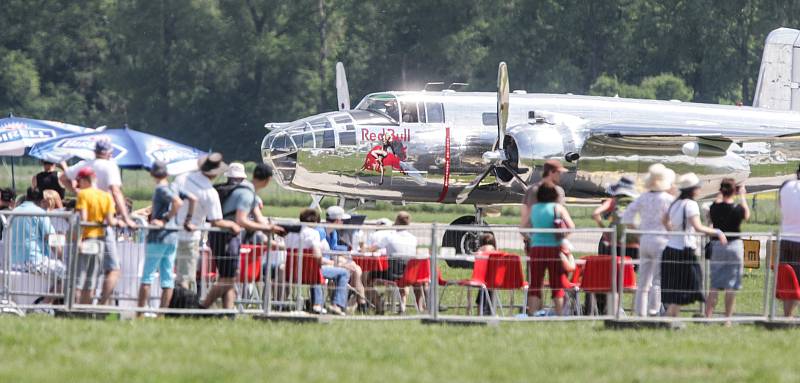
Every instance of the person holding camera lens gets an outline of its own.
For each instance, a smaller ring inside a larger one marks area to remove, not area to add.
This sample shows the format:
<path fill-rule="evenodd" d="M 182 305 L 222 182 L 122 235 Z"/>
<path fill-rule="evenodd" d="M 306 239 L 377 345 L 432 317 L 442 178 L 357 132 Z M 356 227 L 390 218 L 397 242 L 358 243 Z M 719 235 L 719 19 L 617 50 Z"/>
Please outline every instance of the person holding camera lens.
<path fill-rule="evenodd" d="M 709 317 L 713 316 L 714 309 L 717 302 L 719 291 L 725 291 L 725 317 L 731 317 L 734 310 L 736 291 L 740 289 L 743 270 L 744 245 L 742 240 L 735 236 L 728 236 L 728 244 L 723 244 L 716 238 L 711 238 L 711 254 L 707 254 L 711 259 L 710 267 L 711 289 L 708 296 L 705 315 Z M 734 179 L 726 178 L 721 181 L 719 195 L 710 208 L 709 214 L 712 226 L 726 233 L 741 233 L 741 223 L 749 219 L 750 213 L 746 197 L 746 188 L 742 185 L 737 185 Z M 735 201 L 737 193 L 740 199 L 739 205 Z"/>

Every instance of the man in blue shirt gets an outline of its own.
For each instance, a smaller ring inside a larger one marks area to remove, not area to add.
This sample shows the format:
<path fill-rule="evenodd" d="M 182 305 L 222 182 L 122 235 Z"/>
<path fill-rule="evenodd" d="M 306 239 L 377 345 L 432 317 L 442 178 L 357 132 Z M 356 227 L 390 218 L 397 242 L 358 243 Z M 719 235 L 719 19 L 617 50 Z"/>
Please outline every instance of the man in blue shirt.
<path fill-rule="evenodd" d="M 30 214 L 32 215 L 16 216 L 10 219 L 10 228 L 7 240 L 12 241 L 11 248 L 11 262 L 12 268 L 20 271 L 53 274 L 60 279 L 64 278 L 65 268 L 63 263 L 51 256 L 49 237 L 57 233 L 46 215 L 46 211 L 40 206 L 43 197 L 42 192 L 36 189 L 28 188 L 25 201 L 13 210 L 12 212 Z"/>
<path fill-rule="evenodd" d="M 208 293 L 202 306 L 208 307 L 221 297 L 223 301 L 223 308 L 231 309 L 234 307 L 235 293 L 234 284 L 239 270 L 239 252 L 242 241 L 247 240 L 256 232 L 271 232 L 281 235 L 286 233 L 282 227 L 253 219 L 253 211 L 259 207 L 257 192 L 267 187 L 273 174 L 272 170 L 267 164 L 257 164 L 253 172 L 253 182 L 247 181 L 244 166 L 239 163 L 231 163 L 225 173 L 228 180 L 228 185 L 233 188 L 226 197 L 221 194 L 223 219 L 233 221 L 246 231 L 244 238 L 227 236 L 219 239 L 213 249 L 219 279 Z M 224 241 L 225 247 L 219 244 Z"/>

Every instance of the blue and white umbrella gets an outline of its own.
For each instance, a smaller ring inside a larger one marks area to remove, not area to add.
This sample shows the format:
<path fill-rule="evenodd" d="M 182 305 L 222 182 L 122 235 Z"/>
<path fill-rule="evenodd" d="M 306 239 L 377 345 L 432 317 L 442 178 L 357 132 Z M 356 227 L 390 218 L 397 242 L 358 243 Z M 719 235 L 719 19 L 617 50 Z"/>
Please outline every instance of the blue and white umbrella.
<path fill-rule="evenodd" d="M 39 120 L 15 117 L 9 117 L 0 119 L 0 156 L 21 156 L 25 154 L 26 149 L 39 142 L 62 136 L 75 134 L 93 130 L 78 126 L 54 121 Z"/>
<path fill-rule="evenodd" d="M 112 159 L 122 168 L 150 168 L 157 159 L 167 163 L 168 172 L 173 175 L 197 169 L 197 159 L 206 153 L 198 149 L 181 144 L 153 135 L 141 132 L 126 127 L 121 129 L 110 129 L 83 134 L 72 135 L 41 142 L 33 146 L 29 152 L 30 156 L 53 162 L 59 162 L 75 157 L 83 159 L 93 159 L 96 141 L 105 140 L 112 142 Z"/>

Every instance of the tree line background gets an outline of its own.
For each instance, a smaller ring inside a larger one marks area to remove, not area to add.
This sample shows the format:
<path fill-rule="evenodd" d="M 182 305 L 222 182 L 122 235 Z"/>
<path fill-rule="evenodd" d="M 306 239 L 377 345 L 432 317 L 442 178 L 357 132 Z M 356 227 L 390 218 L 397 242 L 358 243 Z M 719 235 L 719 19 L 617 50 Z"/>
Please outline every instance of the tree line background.
<path fill-rule="evenodd" d="M 419 90 L 429 81 L 468 82 L 470 90 L 492 91 L 495 87 L 497 61 L 508 61 L 512 88 L 536 92 L 612 95 L 718 103 L 751 103 L 764 41 L 769 31 L 780 26 L 800 27 L 800 2 L 775 0 L 607 0 L 603 1 L 559 0 L 462 1 L 458 0 L 397 1 L 315 0 L 1 0 L 0 27 L 0 113 L 59 120 L 92 127 L 127 125 L 204 149 L 220 150 L 229 158 L 256 160 L 265 121 L 288 121 L 335 108 L 334 62 L 345 62 L 353 105 L 368 92 L 387 90 Z"/>

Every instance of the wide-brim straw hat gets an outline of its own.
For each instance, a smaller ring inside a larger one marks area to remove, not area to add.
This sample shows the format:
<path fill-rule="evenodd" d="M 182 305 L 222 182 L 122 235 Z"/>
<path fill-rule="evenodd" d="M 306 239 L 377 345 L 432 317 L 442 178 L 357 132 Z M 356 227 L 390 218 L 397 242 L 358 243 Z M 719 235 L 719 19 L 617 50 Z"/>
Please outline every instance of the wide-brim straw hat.
<path fill-rule="evenodd" d="M 691 189 L 699 187 L 701 182 L 698 176 L 694 173 L 690 172 L 682 175 L 677 179 L 676 185 L 678 189 L 683 190 Z"/>
<path fill-rule="evenodd" d="M 667 191 L 671 188 L 675 178 L 675 172 L 662 164 L 658 163 L 650 166 L 644 180 L 646 190 L 659 192 Z"/>

